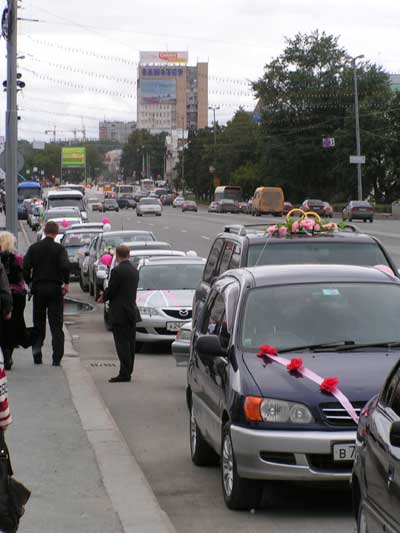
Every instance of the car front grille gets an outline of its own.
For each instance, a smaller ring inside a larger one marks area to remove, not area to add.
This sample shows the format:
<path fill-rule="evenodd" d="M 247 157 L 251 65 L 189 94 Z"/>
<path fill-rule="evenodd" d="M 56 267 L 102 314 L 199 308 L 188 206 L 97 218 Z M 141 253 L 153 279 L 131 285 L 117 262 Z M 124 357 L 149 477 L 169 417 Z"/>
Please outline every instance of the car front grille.
<path fill-rule="evenodd" d="M 320 408 L 324 418 L 328 424 L 338 427 L 356 427 L 356 424 L 348 413 L 339 402 L 331 402 L 327 403 L 320 404 Z M 366 402 L 352 402 L 353 407 L 358 416 L 359 415 Z"/>
<path fill-rule="evenodd" d="M 308 454 L 307 457 L 310 466 L 314 469 L 324 471 L 334 471 L 340 473 L 351 473 L 353 461 L 339 462 L 335 462 L 331 454 Z"/>
<path fill-rule="evenodd" d="M 191 319 L 192 317 L 192 310 L 188 309 L 170 309 L 166 308 L 168 309 L 163 309 L 163 312 L 167 315 L 176 319 L 185 320 Z M 183 311 L 186 310 L 187 314 L 182 315 L 180 311 Z"/>

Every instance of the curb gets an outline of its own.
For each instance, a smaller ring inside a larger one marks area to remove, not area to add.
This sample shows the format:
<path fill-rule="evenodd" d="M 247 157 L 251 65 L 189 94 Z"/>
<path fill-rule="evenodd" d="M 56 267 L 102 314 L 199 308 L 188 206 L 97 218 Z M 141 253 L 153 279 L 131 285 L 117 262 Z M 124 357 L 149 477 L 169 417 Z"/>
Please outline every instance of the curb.
<path fill-rule="evenodd" d="M 89 372 L 82 364 L 74 349 L 74 354 L 68 354 L 71 358 L 64 358 L 63 367 L 70 388 L 72 400 L 80 418 L 83 428 L 94 451 L 105 488 L 109 496 L 114 509 L 120 520 L 124 533 L 177 533 L 168 516 L 161 508 L 142 470 L 129 449 L 125 440 L 108 409 L 102 399 Z M 67 329 L 66 334 L 66 340 L 72 346 L 70 334 Z"/>

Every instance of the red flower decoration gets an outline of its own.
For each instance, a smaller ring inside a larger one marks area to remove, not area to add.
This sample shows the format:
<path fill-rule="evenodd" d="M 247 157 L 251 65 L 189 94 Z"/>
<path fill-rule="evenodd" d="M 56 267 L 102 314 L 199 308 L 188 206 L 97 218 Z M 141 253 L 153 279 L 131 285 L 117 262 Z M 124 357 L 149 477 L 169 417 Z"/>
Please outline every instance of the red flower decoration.
<path fill-rule="evenodd" d="M 303 369 L 303 362 L 301 358 L 292 358 L 288 365 L 286 367 L 288 371 L 296 371 L 301 369 L 302 367 Z"/>
<path fill-rule="evenodd" d="M 333 393 L 336 389 L 339 383 L 339 379 L 336 377 L 329 377 L 324 379 L 320 385 L 320 390 L 324 392 Z"/>
<path fill-rule="evenodd" d="M 278 353 L 275 347 L 268 345 L 261 345 L 259 349 L 260 351 L 257 355 L 258 357 L 262 357 L 266 355 L 273 356 L 278 356 Z"/>

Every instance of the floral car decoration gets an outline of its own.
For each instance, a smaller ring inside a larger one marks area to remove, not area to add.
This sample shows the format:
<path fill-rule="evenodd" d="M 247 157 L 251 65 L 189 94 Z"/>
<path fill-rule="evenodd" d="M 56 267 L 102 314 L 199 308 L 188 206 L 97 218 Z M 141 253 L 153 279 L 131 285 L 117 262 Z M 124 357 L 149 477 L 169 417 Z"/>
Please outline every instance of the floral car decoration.
<path fill-rule="evenodd" d="M 296 376 L 300 376 L 309 379 L 319 386 L 321 392 L 328 394 L 332 394 L 339 402 L 351 417 L 357 425 L 359 418 L 348 398 L 343 393 L 338 387 L 340 382 L 337 377 L 321 377 L 311 370 L 304 367 L 303 362 L 301 358 L 293 358 L 290 360 L 279 356 L 277 349 L 273 346 L 267 344 L 260 346 L 257 357 L 263 360 L 265 364 L 274 361 L 280 364 L 286 368 L 288 372 Z"/>
<path fill-rule="evenodd" d="M 330 222 L 326 222 L 322 221 L 320 216 L 316 213 L 311 211 L 307 212 L 297 208 L 291 210 L 287 215 L 285 223 L 276 224 L 267 228 L 267 233 L 271 236 L 285 238 L 295 234 L 305 234 L 336 233 L 344 229 L 347 225 L 342 223 L 338 224 Z M 297 212 L 300 216 L 300 220 L 295 220 L 291 217 Z"/>

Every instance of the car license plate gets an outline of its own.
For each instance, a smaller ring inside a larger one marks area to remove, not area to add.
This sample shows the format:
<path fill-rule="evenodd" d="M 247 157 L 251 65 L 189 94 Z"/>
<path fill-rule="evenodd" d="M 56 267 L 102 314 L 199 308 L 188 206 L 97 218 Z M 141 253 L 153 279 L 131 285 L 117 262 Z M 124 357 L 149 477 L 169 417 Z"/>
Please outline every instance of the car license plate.
<path fill-rule="evenodd" d="M 166 329 L 169 331 L 176 332 L 187 322 L 170 322 L 166 324 Z"/>
<path fill-rule="evenodd" d="M 344 461 L 348 462 L 354 460 L 355 452 L 355 443 L 343 443 L 341 444 L 337 444 L 333 445 L 333 457 L 335 462 L 340 462 Z"/>

